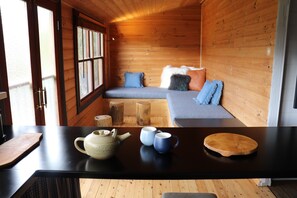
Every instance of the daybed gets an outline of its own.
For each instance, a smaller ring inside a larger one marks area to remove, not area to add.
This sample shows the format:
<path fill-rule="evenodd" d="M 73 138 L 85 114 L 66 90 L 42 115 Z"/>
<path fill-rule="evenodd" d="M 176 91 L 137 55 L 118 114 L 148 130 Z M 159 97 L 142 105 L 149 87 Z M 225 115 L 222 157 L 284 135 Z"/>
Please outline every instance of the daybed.
<path fill-rule="evenodd" d="M 187 126 L 182 127 L 189 127 L 195 123 L 195 119 L 201 123 L 201 119 L 205 119 L 206 122 L 210 124 L 209 119 L 216 119 L 216 123 L 218 123 L 218 119 L 234 119 L 235 123 L 237 122 L 241 123 L 228 112 L 225 108 L 220 105 L 200 105 L 192 98 L 196 98 L 199 92 L 197 91 L 183 91 L 169 90 L 165 88 L 154 87 L 132 88 L 117 87 L 106 91 L 103 97 L 110 99 L 114 98 L 117 99 L 166 99 L 168 104 L 168 108 L 171 122 L 175 126 L 175 119 L 191 119 L 194 123 L 187 123 Z M 207 127 L 220 127 L 220 124 L 212 125 Z M 232 122 L 227 122 L 230 123 L 230 127 L 232 127 Z M 159 110 L 162 111 L 162 109 Z"/>

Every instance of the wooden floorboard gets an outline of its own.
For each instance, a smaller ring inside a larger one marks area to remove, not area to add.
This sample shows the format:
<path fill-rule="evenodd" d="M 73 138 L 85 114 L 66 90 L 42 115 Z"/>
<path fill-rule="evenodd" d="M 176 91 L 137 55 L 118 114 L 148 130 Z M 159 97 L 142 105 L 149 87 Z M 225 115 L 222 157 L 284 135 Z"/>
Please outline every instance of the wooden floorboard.
<path fill-rule="evenodd" d="M 161 197 L 163 192 L 207 192 L 214 193 L 220 198 L 238 197 L 243 198 L 275 198 L 275 197 L 268 187 L 258 187 L 254 181 L 247 179 L 225 180 L 125 180 L 103 179 L 80 179 L 81 183 L 81 189 L 82 197 L 89 198 L 93 198 L 97 197 L 104 198 L 152 198 Z"/>

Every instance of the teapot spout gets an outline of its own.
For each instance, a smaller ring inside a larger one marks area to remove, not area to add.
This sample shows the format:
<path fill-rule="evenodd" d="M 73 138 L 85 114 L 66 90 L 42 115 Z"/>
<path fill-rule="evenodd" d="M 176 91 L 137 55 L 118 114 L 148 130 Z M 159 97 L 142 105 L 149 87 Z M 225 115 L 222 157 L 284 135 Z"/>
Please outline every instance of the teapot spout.
<path fill-rule="evenodd" d="M 120 135 L 117 136 L 117 138 L 121 141 L 125 140 L 126 139 L 131 136 L 131 133 L 127 132 L 127 133 Z"/>

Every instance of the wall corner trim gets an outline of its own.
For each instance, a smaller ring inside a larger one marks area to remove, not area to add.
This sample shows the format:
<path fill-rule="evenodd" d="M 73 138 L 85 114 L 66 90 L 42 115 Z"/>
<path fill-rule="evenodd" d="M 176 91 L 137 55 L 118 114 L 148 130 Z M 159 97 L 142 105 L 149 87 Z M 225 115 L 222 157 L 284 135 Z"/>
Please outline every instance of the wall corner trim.
<path fill-rule="evenodd" d="M 283 78 L 285 66 L 286 43 L 287 39 L 287 32 L 289 16 L 290 0 L 283 0 L 278 2 L 278 6 L 277 25 L 275 47 L 274 54 L 273 69 L 271 86 L 270 97 L 268 117 L 268 121 L 267 126 L 278 126 L 279 120 L 280 108 L 282 91 L 283 83 Z"/>

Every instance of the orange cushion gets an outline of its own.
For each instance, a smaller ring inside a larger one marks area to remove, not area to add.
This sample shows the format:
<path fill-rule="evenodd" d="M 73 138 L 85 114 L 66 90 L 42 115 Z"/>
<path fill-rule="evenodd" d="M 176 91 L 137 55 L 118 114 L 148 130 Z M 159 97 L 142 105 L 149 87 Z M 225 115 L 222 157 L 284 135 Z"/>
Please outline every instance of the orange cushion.
<path fill-rule="evenodd" d="M 195 70 L 188 70 L 187 72 L 187 76 L 188 74 L 191 78 L 191 80 L 189 84 L 189 90 L 191 90 L 200 91 L 202 88 L 206 80 L 206 71 L 204 67 L 203 69 Z"/>

